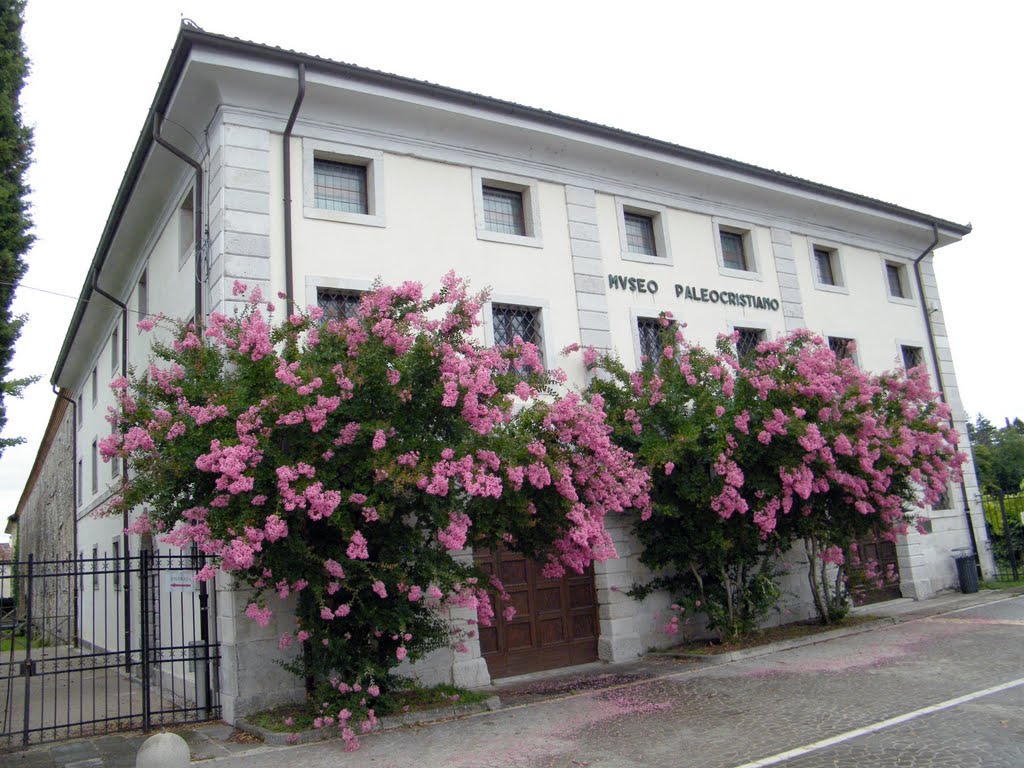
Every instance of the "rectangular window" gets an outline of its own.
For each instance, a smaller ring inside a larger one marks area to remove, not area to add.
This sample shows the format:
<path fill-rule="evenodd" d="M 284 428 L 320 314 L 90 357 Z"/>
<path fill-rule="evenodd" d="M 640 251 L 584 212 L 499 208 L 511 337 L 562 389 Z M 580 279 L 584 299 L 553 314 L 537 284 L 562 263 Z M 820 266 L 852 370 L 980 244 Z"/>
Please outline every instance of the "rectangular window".
<path fill-rule="evenodd" d="M 904 367 L 908 371 L 924 364 L 924 358 L 923 349 L 920 347 L 905 345 L 901 345 L 901 354 Z"/>
<path fill-rule="evenodd" d="M 98 441 L 94 440 L 91 446 L 91 490 L 94 495 L 98 492 L 99 480 Z"/>
<path fill-rule="evenodd" d="M 849 359 L 853 359 L 854 340 L 849 338 L 835 337 L 829 336 L 828 341 L 829 347 L 839 360 Z"/>
<path fill-rule="evenodd" d="M 527 235 L 524 211 L 523 195 L 521 191 L 501 188 L 484 185 L 482 189 L 482 197 L 485 228 L 490 231 L 499 233 L 523 236 Z"/>
<path fill-rule="evenodd" d="M 83 506 L 84 496 L 84 487 L 83 458 L 79 458 L 77 464 L 77 502 L 79 506 Z"/>
<path fill-rule="evenodd" d="M 91 382 L 91 400 L 93 407 L 98 403 L 98 372 L 96 367 L 94 367 L 91 372 L 90 380 Z"/>
<path fill-rule="evenodd" d="M 813 249 L 818 279 L 819 284 L 834 286 L 838 285 L 833 259 L 835 252 L 825 249 L 817 247 Z"/>
<path fill-rule="evenodd" d="M 952 503 L 950 489 L 948 485 L 942 493 L 939 499 L 932 508 L 935 510 L 944 510 L 952 508 Z"/>
<path fill-rule="evenodd" d="M 349 318 L 359 318 L 358 312 L 361 296 L 360 292 L 327 288 L 317 288 L 317 305 L 324 310 L 323 321 L 334 320 L 342 321 Z"/>
<path fill-rule="evenodd" d="M 494 303 L 492 307 L 492 318 L 493 340 L 494 345 L 498 347 L 507 347 L 512 345 L 517 336 L 525 342 L 532 343 L 538 347 L 542 363 L 544 362 L 544 353 L 541 318 L 541 310 L 536 308 Z"/>
<path fill-rule="evenodd" d="M 115 327 L 111 337 L 111 368 L 112 374 L 117 375 L 120 364 L 120 333 L 119 328 Z"/>
<path fill-rule="evenodd" d="M 194 205 L 194 195 L 191 189 L 183 201 L 178 213 L 179 265 L 186 260 L 194 249 L 195 232 Z"/>
<path fill-rule="evenodd" d="M 745 360 L 755 351 L 758 344 L 766 339 L 766 334 L 763 329 L 747 328 L 742 328 L 738 327 L 734 329 L 738 334 L 738 338 L 736 343 L 737 349 L 737 356 L 742 363 Z"/>
<path fill-rule="evenodd" d="M 100 584 L 99 552 L 98 545 L 94 545 L 92 552 L 92 586 L 93 590 L 99 590 Z"/>
<path fill-rule="evenodd" d="M 119 539 L 113 539 L 112 544 L 110 570 L 112 574 L 113 589 L 120 592 L 121 584 L 121 578 L 120 545 L 121 543 Z"/>
<path fill-rule="evenodd" d="M 111 471 L 111 479 L 116 480 L 119 474 L 119 458 L 115 456 L 110 459 Z M 111 425 L 111 434 L 115 434 L 117 430 L 115 425 Z"/>
<path fill-rule="evenodd" d="M 886 262 L 886 274 L 889 292 L 890 296 L 897 298 L 908 298 L 904 276 L 904 270 L 902 265 Z"/>
<path fill-rule="evenodd" d="M 84 416 L 84 407 L 83 396 L 79 395 L 76 402 L 76 416 L 77 424 L 79 427 L 83 424 Z"/>
<path fill-rule="evenodd" d="M 659 318 L 646 318 L 642 317 L 637 319 L 637 327 L 641 359 L 641 363 L 659 361 L 663 353 L 662 335 L 663 329 Z"/>
<path fill-rule="evenodd" d="M 742 234 L 724 230 L 719 230 L 723 262 L 723 264 L 726 268 L 744 271 L 748 270 L 748 263 L 745 249 L 744 238 Z"/>
<path fill-rule="evenodd" d="M 314 159 L 314 199 L 316 208 L 335 211 L 363 214 L 369 214 L 367 186 L 367 166 L 320 159 Z"/>
<path fill-rule="evenodd" d="M 626 245 L 629 252 L 642 254 L 650 256 L 658 256 L 653 217 L 626 211 L 624 215 L 624 222 Z"/>
<path fill-rule="evenodd" d="M 139 320 L 146 318 L 149 314 L 147 269 L 142 272 L 137 287 L 137 312 Z"/>

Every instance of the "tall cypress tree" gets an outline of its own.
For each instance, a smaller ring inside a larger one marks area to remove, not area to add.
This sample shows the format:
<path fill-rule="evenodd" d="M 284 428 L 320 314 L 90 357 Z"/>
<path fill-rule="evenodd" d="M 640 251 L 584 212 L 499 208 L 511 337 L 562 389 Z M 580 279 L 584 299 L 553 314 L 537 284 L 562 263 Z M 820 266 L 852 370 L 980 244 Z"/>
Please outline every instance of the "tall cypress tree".
<path fill-rule="evenodd" d="M 10 379 L 11 365 L 15 343 L 20 335 L 25 317 L 12 315 L 11 308 L 16 288 L 27 268 L 24 256 L 33 243 L 27 197 L 29 189 L 24 179 L 31 160 L 32 131 L 22 123 L 19 100 L 29 66 L 22 37 L 24 0 L 0 0 L 0 118 L 0 431 L 5 426 L 7 419 L 5 396 L 18 396 L 26 385 L 36 379 Z M 25 438 L 0 438 L 0 454 L 8 446 L 23 442 Z"/>

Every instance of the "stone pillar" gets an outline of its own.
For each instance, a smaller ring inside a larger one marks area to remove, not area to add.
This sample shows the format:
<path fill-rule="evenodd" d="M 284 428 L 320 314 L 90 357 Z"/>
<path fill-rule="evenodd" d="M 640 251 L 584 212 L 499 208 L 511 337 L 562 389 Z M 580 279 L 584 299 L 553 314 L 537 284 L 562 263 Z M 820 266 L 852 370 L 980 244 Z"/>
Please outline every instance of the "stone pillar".
<path fill-rule="evenodd" d="M 251 590 L 236 587 L 231 577 L 219 571 L 216 581 L 217 609 L 217 635 L 220 645 L 219 678 L 223 720 L 233 724 L 241 717 L 285 703 L 302 701 L 305 695 L 304 682 L 297 676 L 283 669 L 279 663 L 294 658 L 278 648 L 280 636 L 295 630 L 295 596 L 283 601 L 271 595 L 273 615 L 268 627 L 261 627 L 243 613 L 252 596 Z"/>
<path fill-rule="evenodd" d="M 638 658 L 645 651 L 636 627 L 640 603 L 627 595 L 635 580 L 634 565 L 634 553 L 635 541 L 630 531 L 631 515 L 618 515 L 605 517 L 605 525 L 613 541 L 619 558 L 595 564 L 595 584 L 598 606 L 599 626 L 598 655 L 600 659 L 610 662 L 626 661 Z"/>
<path fill-rule="evenodd" d="M 772 228 L 771 233 L 774 262 L 779 285 L 786 332 L 789 332 L 806 326 L 804 311 L 790 232 L 779 228 Z"/>
<path fill-rule="evenodd" d="M 267 130 L 233 124 L 220 114 L 210 129 L 210 167 L 209 276 L 207 310 L 231 315 L 233 308 L 243 306 L 232 295 L 232 285 L 236 279 L 246 282 L 250 288 L 259 285 L 266 299 L 274 300 L 270 290 L 271 269 L 270 216 L 270 134 Z"/>
<path fill-rule="evenodd" d="M 592 346 L 604 352 L 611 349 L 611 338 L 607 297 L 604 276 L 604 269 L 600 251 L 596 204 L 596 193 L 591 189 L 569 186 L 565 188 L 571 254 L 572 258 L 580 332 L 580 341 L 583 346 Z"/>

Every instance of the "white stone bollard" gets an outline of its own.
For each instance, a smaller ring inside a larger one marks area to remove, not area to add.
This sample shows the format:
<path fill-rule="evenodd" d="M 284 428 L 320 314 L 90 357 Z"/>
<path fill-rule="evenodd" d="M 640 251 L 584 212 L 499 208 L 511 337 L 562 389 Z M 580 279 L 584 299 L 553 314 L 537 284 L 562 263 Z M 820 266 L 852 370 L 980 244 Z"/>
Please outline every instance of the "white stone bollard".
<path fill-rule="evenodd" d="M 136 768 L 187 768 L 190 764 L 190 750 L 183 738 L 174 733 L 159 733 L 147 739 L 140 748 L 136 758 Z"/>

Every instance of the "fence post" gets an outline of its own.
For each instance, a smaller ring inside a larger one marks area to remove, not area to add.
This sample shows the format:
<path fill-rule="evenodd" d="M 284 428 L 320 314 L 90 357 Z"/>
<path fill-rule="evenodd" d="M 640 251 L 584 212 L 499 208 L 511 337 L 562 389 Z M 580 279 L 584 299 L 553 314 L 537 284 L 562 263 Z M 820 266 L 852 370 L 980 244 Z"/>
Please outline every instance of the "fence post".
<path fill-rule="evenodd" d="M 199 586 L 200 621 L 200 634 L 202 642 L 202 666 L 196 668 L 197 686 L 202 685 L 206 716 L 210 718 L 212 711 L 212 697 L 210 669 L 211 664 L 210 649 L 209 596 L 206 581 L 200 581 Z M 200 554 L 197 565 L 199 570 L 205 566 L 205 554 Z"/>
<path fill-rule="evenodd" d="M 999 498 L 1000 510 L 1002 519 L 1004 536 L 1009 552 L 1013 580 L 1017 581 L 1019 577 L 1016 558 L 1016 550 L 1015 543 L 1012 539 L 1005 508 L 1004 497 L 1004 492 L 1001 488 L 999 491 Z"/>
<path fill-rule="evenodd" d="M 140 622 L 141 626 L 140 639 L 140 670 L 142 685 L 142 720 L 143 730 L 148 732 L 151 728 L 150 673 L 149 624 L 150 574 L 149 553 L 147 549 L 140 548 Z"/>
<path fill-rule="evenodd" d="M 25 680 L 24 698 L 23 729 L 22 743 L 27 746 L 29 742 L 30 718 L 30 699 L 32 668 L 32 638 L 33 616 L 33 585 L 34 555 L 29 553 L 27 564 L 26 609 L 26 656 L 23 667 Z M 13 650 L 14 638 L 13 633 L 11 640 Z"/>

